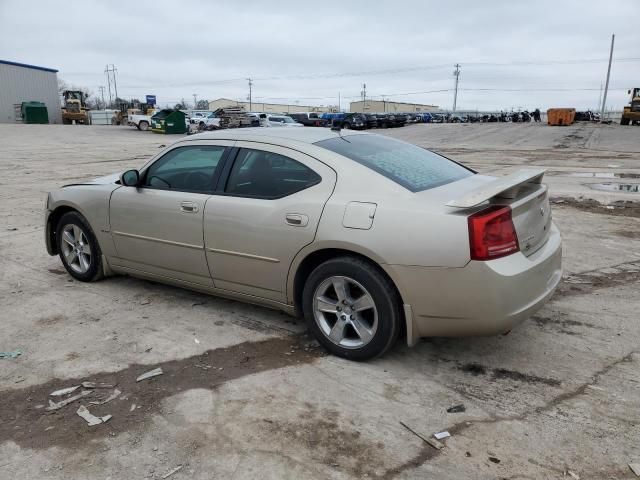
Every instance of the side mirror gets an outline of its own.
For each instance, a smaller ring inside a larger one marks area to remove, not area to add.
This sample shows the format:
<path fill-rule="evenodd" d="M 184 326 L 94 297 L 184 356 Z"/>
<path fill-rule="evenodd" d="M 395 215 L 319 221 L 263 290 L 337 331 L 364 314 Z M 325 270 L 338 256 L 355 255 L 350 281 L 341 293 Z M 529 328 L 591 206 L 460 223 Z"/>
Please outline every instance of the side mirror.
<path fill-rule="evenodd" d="M 121 185 L 126 186 L 136 186 L 139 184 L 140 178 L 138 170 L 133 169 L 123 172 L 120 176 L 120 181 Z"/>

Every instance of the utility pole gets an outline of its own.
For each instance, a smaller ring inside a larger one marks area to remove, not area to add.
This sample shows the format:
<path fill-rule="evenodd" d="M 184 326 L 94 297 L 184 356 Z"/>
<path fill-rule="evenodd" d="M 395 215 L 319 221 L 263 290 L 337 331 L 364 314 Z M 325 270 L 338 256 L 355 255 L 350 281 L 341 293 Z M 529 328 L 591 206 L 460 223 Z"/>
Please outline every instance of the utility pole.
<path fill-rule="evenodd" d="M 602 95 L 603 85 L 601 82 L 600 86 L 599 99 L 598 103 L 598 107 L 600 107 L 602 103 Z"/>
<path fill-rule="evenodd" d="M 116 70 L 115 65 L 112 64 L 112 72 L 113 76 L 114 88 L 116 100 L 118 99 L 117 84 L 116 80 L 116 76 L 117 68 Z"/>
<path fill-rule="evenodd" d="M 194 110 L 197 109 L 197 94 L 193 93 L 195 94 L 192 94 L 194 99 L 194 106 L 193 108 Z"/>
<path fill-rule="evenodd" d="M 109 107 L 111 106 L 112 102 L 111 87 L 111 83 L 109 66 L 107 65 L 104 72 L 106 76 L 108 85 L 109 103 Z"/>
<path fill-rule="evenodd" d="M 363 104 L 362 111 L 363 114 L 366 108 L 366 85 L 367 84 L 363 83 L 362 88 L 362 93 L 361 91 Z"/>
<path fill-rule="evenodd" d="M 341 94 L 342 93 L 338 92 L 338 112 L 342 111 L 341 110 Z"/>
<path fill-rule="evenodd" d="M 458 89 L 460 70 L 460 66 L 459 64 L 455 64 L 455 69 L 453 73 L 455 77 L 455 87 L 454 91 L 453 112 L 456 112 L 457 102 Z"/>
<path fill-rule="evenodd" d="M 252 89 L 253 81 L 251 78 L 247 78 L 248 82 L 249 90 L 249 100 L 250 106 L 249 110 L 252 111 Z"/>
<path fill-rule="evenodd" d="M 103 106 L 106 108 L 105 100 L 104 97 L 104 93 L 105 87 L 103 86 L 99 86 L 99 89 L 101 93 L 102 101 Z"/>
<path fill-rule="evenodd" d="M 614 49 L 615 34 L 612 35 L 609 60 L 607 73 L 604 91 L 601 108 L 601 112 L 600 121 L 604 122 L 605 109 L 608 89 L 609 83 L 611 66 L 612 62 L 613 49 Z"/>

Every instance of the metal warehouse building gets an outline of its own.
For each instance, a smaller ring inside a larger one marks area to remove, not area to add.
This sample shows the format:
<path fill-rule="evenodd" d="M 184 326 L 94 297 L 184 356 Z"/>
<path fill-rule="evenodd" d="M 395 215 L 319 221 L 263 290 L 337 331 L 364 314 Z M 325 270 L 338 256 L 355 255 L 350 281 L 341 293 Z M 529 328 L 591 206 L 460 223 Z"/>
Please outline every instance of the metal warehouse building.
<path fill-rule="evenodd" d="M 215 111 L 220 108 L 235 106 L 243 106 L 247 112 L 251 111 L 255 112 L 276 113 L 318 112 L 326 112 L 330 111 L 330 107 L 323 107 L 293 104 L 275 104 L 256 102 L 255 101 L 251 103 L 222 98 L 209 102 L 209 110 Z"/>
<path fill-rule="evenodd" d="M 350 102 L 350 112 L 361 113 L 365 112 L 376 113 L 392 112 L 407 113 L 411 113 L 434 112 L 439 110 L 439 107 L 434 105 L 418 104 L 392 101 L 388 100 L 367 100 L 363 101 Z"/>
<path fill-rule="evenodd" d="M 60 102 L 58 93 L 57 70 L 49 68 L 0 60 L 0 123 L 16 123 L 16 106 L 24 102 L 36 101 L 44 103 L 48 109 L 49 123 L 62 123 Z"/>

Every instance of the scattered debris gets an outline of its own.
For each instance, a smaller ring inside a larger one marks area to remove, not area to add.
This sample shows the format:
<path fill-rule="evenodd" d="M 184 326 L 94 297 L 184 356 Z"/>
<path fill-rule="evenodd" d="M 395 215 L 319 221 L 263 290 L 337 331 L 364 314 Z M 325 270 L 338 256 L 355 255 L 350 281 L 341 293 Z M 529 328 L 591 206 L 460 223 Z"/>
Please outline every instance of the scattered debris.
<path fill-rule="evenodd" d="M 572 471 L 571 470 L 567 470 L 566 473 L 568 475 L 575 480 L 580 480 L 580 479 L 579 475 L 578 475 Z"/>
<path fill-rule="evenodd" d="M 132 412 L 136 409 L 136 405 L 134 402 L 131 406 L 129 411 Z"/>
<path fill-rule="evenodd" d="M 50 396 L 61 396 L 69 394 L 73 392 L 79 388 L 81 386 L 77 385 L 57 390 L 51 393 L 50 392 Z"/>
<path fill-rule="evenodd" d="M 161 477 L 163 480 L 167 478 L 181 470 L 183 467 L 183 465 L 178 465 L 177 467 L 173 469 L 166 473 Z"/>
<path fill-rule="evenodd" d="M 101 417 L 97 417 L 90 413 L 90 412 L 85 406 L 81 405 L 78 409 L 76 413 L 86 421 L 87 421 L 88 426 L 93 426 L 105 423 L 113 417 L 110 415 L 103 416 Z"/>
<path fill-rule="evenodd" d="M 194 338 L 194 342 L 197 344 L 200 344 L 200 341 L 196 338 Z"/>
<path fill-rule="evenodd" d="M 640 463 L 629 463 L 628 465 L 632 472 L 638 477 L 640 477 Z"/>
<path fill-rule="evenodd" d="M 421 435 L 404 423 L 404 422 L 400 421 L 400 424 L 405 428 L 422 440 L 427 443 L 434 448 L 438 450 L 444 448 L 444 444 L 436 440 Z"/>
<path fill-rule="evenodd" d="M 466 457 L 472 457 L 472 455 L 470 451 L 466 451 L 465 454 Z"/>
<path fill-rule="evenodd" d="M 149 299 L 145 299 L 140 302 L 140 305 L 147 305 L 151 303 Z"/>
<path fill-rule="evenodd" d="M 494 457 L 490 456 L 489 458 L 488 456 L 488 460 L 492 462 L 493 463 L 498 464 L 502 461 L 496 457 Z"/>
<path fill-rule="evenodd" d="M 162 368 L 157 368 L 155 369 L 150 371 L 143 374 L 136 378 L 136 382 L 139 382 L 153 377 L 158 376 L 163 374 Z"/>
<path fill-rule="evenodd" d="M 458 413 L 465 412 L 466 410 L 466 406 L 465 408 L 464 404 L 460 404 L 452 406 L 448 408 L 447 407 L 447 412 L 450 413 Z"/>
<path fill-rule="evenodd" d="M 103 400 L 99 401 L 93 401 L 89 402 L 90 404 L 95 405 L 100 405 L 105 404 L 117 398 L 121 395 L 121 391 L 117 389 L 115 389 L 112 394 Z"/>
<path fill-rule="evenodd" d="M 115 384 L 102 383 L 88 382 L 82 382 L 81 384 L 83 388 L 92 389 L 108 389 L 113 388 L 117 385 Z"/>
<path fill-rule="evenodd" d="M 451 436 L 449 432 L 447 431 L 443 431 L 441 432 L 435 433 L 434 436 L 437 440 L 439 440 L 450 437 Z"/>
<path fill-rule="evenodd" d="M 202 301 L 197 301 L 199 302 L 193 302 L 191 305 L 192 307 L 204 305 L 206 303 Z"/>
<path fill-rule="evenodd" d="M 83 390 L 78 394 L 68 398 L 56 403 L 49 399 L 49 406 L 45 410 L 49 411 L 57 410 L 86 396 L 91 394 L 93 392 L 89 390 Z"/>
<path fill-rule="evenodd" d="M 7 358 L 11 359 L 15 359 L 16 358 L 22 354 L 21 350 L 15 350 L 17 351 L 7 352 L 0 352 L 0 359 Z"/>

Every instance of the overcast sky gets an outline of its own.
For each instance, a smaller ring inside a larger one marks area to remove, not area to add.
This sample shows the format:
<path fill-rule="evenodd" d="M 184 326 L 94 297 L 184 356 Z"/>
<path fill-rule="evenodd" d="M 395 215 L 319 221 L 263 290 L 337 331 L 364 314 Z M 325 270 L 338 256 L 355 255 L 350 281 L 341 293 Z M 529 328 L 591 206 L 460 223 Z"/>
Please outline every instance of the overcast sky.
<path fill-rule="evenodd" d="M 222 97 L 245 101 L 248 94 L 247 78 L 254 78 L 253 96 L 257 101 L 319 105 L 336 105 L 340 93 L 343 108 L 360 95 L 362 83 L 367 83 L 367 97 L 438 105 L 446 109 L 453 105 L 454 63 L 461 64 L 458 109 L 501 109 L 564 106 L 596 108 L 605 78 L 611 33 L 617 34 L 607 106 L 619 109 L 628 101 L 627 89 L 640 86 L 640 0 L 466 1 L 299 1 L 108 1 L 0 0 L 0 59 L 57 68 L 59 77 L 72 85 L 85 86 L 98 95 L 100 85 L 106 85 L 105 64 L 116 64 L 119 96 L 127 98 L 155 94 L 160 104 L 193 101 L 193 95 L 211 100 Z"/>

